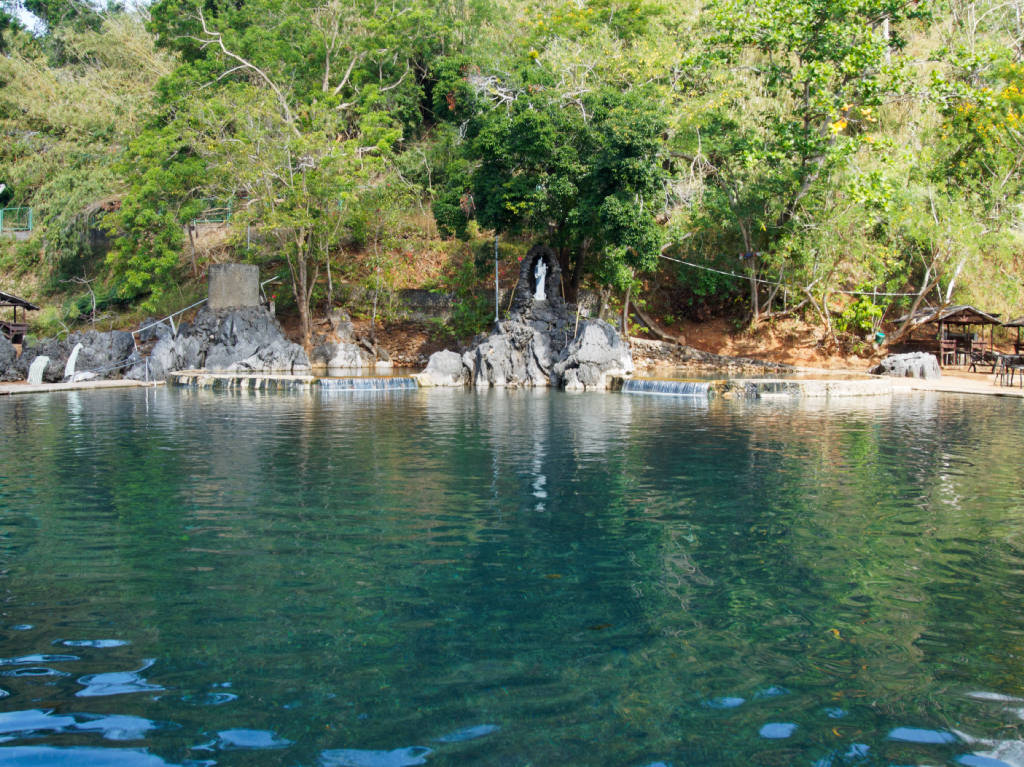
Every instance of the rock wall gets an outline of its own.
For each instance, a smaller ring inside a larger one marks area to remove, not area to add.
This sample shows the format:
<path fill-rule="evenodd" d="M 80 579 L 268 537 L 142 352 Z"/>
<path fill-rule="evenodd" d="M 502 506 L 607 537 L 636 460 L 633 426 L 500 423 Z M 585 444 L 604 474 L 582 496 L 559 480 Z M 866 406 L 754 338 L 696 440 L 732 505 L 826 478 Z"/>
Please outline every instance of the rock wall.
<path fill-rule="evenodd" d="M 6 380 L 24 380 L 32 363 L 39 355 L 50 358 L 43 373 L 43 382 L 63 382 L 68 360 L 77 344 L 82 343 L 82 348 L 77 356 L 75 368 L 76 379 L 115 379 L 123 376 L 134 349 L 134 344 L 130 333 L 123 331 L 100 332 L 96 331 L 70 333 L 65 339 L 42 339 L 34 344 L 24 346 L 20 357 L 11 372 L 16 372 L 16 377 L 10 377 Z"/>
<path fill-rule="evenodd" d="M 167 374 L 176 370 L 199 370 L 247 373 L 274 372 L 296 374 L 310 372 L 310 361 L 302 347 L 287 340 L 275 318 L 263 307 L 213 309 L 204 306 L 191 323 L 182 323 L 174 335 L 168 326 L 159 325 L 147 331 L 139 342 L 152 344 L 148 368 L 144 356 L 134 354 L 133 365 L 125 377 L 137 380 L 166 378 Z"/>

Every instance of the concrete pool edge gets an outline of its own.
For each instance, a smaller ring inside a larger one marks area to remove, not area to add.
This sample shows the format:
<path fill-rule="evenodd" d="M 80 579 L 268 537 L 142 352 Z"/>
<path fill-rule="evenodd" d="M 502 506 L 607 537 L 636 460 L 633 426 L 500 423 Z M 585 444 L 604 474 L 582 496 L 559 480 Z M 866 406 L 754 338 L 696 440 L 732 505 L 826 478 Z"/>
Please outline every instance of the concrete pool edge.
<path fill-rule="evenodd" d="M 855 380 L 833 379 L 808 379 L 726 378 L 709 381 L 709 387 L 720 399 L 816 399 L 890 396 L 897 393 L 914 391 L 1024 398 L 1024 388 L 999 386 L 995 377 L 987 376 L 979 380 L 951 376 L 938 379 L 919 379 L 876 377 Z M 198 388 L 246 389 L 264 391 L 283 391 L 310 390 L 316 387 L 319 377 L 311 375 L 192 371 L 175 371 L 169 375 L 167 383 L 176 386 Z M 22 382 L 0 383 L 0 396 L 17 394 L 48 393 L 75 390 L 152 387 L 159 384 L 120 379 L 110 380 L 43 384 L 35 387 Z M 619 378 L 610 391 L 621 387 L 623 379 Z"/>

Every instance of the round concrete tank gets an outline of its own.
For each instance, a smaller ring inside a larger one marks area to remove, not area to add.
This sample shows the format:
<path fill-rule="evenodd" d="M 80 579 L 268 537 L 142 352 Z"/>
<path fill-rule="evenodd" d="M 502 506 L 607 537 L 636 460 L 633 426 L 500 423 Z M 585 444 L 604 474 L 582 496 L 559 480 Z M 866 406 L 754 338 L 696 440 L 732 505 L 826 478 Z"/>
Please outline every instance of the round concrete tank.
<path fill-rule="evenodd" d="M 210 265 L 208 276 L 208 304 L 211 309 L 256 306 L 260 305 L 259 288 L 259 270 L 256 265 L 232 263 Z"/>

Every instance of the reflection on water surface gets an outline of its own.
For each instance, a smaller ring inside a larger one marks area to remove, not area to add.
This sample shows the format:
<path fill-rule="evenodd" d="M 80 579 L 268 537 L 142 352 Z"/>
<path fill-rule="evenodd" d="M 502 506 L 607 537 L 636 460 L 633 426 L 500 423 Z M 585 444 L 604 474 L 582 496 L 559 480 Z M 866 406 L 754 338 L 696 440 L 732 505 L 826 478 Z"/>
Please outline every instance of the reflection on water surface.
<path fill-rule="evenodd" d="M 813 404 L 690 402 L 684 399 L 518 392 L 409 391 L 373 398 L 164 390 L 91 392 L 4 398 L 0 403 L 6 438 L 0 446 L 0 689 L 0 764 L 153 765 L 717 765 L 1024 764 L 1024 556 L 1024 492 L 1020 480 L 1024 411 L 1018 401 L 926 395 Z"/>

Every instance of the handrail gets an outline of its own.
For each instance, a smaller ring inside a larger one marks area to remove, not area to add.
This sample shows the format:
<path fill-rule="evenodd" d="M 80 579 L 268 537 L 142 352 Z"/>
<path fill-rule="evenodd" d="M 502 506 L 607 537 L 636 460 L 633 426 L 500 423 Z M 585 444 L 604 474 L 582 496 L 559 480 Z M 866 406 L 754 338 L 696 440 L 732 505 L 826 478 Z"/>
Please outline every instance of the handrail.
<path fill-rule="evenodd" d="M 154 327 L 160 325 L 166 321 L 170 321 L 172 333 L 176 335 L 177 331 L 173 318 L 205 303 L 209 300 L 207 297 L 169 315 L 130 332 L 132 336 L 134 349 L 135 353 L 139 351 L 137 339 L 137 334 Z M 262 294 L 264 286 L 279 279 L 275 276 L 261 282 L 259 286 Z M 146 356 L 146 382 L 149 383 L 149 358 Z"/>
<path fill-rule="evenodd" d="M 173 318 L 207 302 L 209 298 L 205 298 L 193 304 L 156 321 L 132 331 L 132 334 L 139 333 L 162 324 L 166 321 L 170 321 L 173 334 L 177 332 Z M 278 277 L 273 277 L 260 282 L 260 290 L 264 286 L 279 279 Z"/>
<path fill-rule="evenodd" d="M 209 298 L 205 298 L 193 304 L 156 321 L 132 331 L 132 334 L 139 333 L 162 324 L 166 321 L 170 321 L 171 327 L 173 333 L 177 333 L 173 318 L 207 302 Z"/>
<path fill-rule="evenodd" d="M 197 224 L 208 223 L 226 223 L 231 219 L 233 212 L 233 199 L 229 199 L 226 204 L 222 206 L 212 205 L 199 212 L 199 214 L 190 222 L 193 226 Z M 205 203 L 216 203 L 219 201 L 215 198 L 203 198 L 201 201 Z"/>

